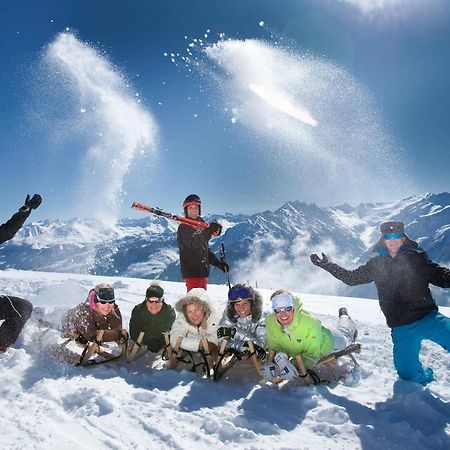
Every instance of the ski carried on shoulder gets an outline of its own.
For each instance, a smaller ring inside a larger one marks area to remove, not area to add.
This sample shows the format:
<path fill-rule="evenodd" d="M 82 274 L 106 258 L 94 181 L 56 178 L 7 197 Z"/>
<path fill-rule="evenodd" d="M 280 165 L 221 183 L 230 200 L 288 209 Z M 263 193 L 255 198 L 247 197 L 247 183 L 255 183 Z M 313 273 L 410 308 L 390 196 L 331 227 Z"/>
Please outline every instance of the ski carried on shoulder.
<path fill-rule="evenodd" d="M 209 224 L 201 221 L 195 220 L 179 215 L 163 211 L 162 209 L 149 206 L 145 204 L 136 201 L 132 203 L 131 207 L 141 212 L 151 214 L 165 218 L 176 222 L 180 224 L 184 224 L 189 226 L 199 231 L 203 230 L 209 226 Z"/>

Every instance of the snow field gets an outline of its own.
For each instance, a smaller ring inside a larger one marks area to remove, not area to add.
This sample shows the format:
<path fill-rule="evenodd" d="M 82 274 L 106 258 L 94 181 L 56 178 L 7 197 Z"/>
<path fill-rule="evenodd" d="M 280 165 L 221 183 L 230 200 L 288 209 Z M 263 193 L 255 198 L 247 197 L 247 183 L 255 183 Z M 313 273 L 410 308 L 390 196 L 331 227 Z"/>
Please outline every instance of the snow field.
<path fill-rule="evenodd" d="M 291 383 L 280 387 L 258 384 L 259 378 L 250 363 L 238 363 L 218 382 L 200 377 L 186 370 L 179 371 L 167 370 L 159 357 L 146 353 L 132 362 L 121 361 L 88 368 L 70 366 L 56 360 L 47 350 L 56 337 L 53 331 L 45 333 L 37 326 L 36 317 L 56 322 L 62 312 L 82 301 L 90 288 L 101 281 L 114 284 L 126 328 L 133 306 L 142 301 L 150 280 L 7 270 L 0 273 L 1 293 L 22 296 L 31 300 L 35 306 L 35 312 L 15 346 L 0 356 L 0 449 L 7 449 L 165 449 L 206 448 L 257 449 L 341 448 L 388 449 L 444 449 L 450 446 L 450 357 L 443 349 L 426 341 L 421 355 L 424 363 L 433 367 L 438 380 L 426 388 L 398 380 L 392 362 L 390 334 L 376 301 L 348 298 L 300 294 L 305 308 L 329 325 L 336 323 L 338 307 L 346 306 L 357 322 L 362 352 L 357 358 L 361 365 L 351 373 L 344 383 L 306 387 Z M 183 283 L 162 282 L 167 303 L 173 304 L 186 292 Z M 210 285 L 208 291 L 220 311 L 224 310 L 227 286 Z M 270 291 L 260 290 L 265 300 L 265 310 L 269 307 Z M 440 308 L 443 313 L 449 315 L 449 308 Z"/>

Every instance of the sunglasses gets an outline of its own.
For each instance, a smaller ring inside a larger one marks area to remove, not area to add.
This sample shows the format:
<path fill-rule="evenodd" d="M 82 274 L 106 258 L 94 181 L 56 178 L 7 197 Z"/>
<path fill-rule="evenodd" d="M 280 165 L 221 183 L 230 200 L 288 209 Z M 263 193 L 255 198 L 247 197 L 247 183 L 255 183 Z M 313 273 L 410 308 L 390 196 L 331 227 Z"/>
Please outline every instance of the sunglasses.
<path fill-rule="evenodd" d="M 162 299 L 156 298 L 149 298 L 145 300 L 149 303 L 161 303 L 162 301 Z"/>
<path fill-rule="evenodd" d="M 235 301 L 239 298 L 242 299 L 247 299 L 252 298 L 252 296 L 249 288 L 243 287 L 239 287 L 237 288 L 232 288 L 228 293 L 228 300 L 231 301 Z"/>
<path fill-rule="evenodd" d="M 286 306 L 288 307 L 280 308 L 273 308 L 273 311 L 277 314 L 278 314 L 284 311 L 289 312 L 293 310 L 293 306 Z"/>
<path fill-rule="evenodd" d="M 97 303 L 104 304 L 113 304 L 115 303 L 115 299 L 109 300 L 103 300 L 99 299 L 98 298 Z"/>
<path fill-rule="evenodd" d="M 403 236 L 402 235 L 401 233 L 389 233 L 384 235 L 384 239 L 388 240 L 395 239 L 399 239 Z"/>

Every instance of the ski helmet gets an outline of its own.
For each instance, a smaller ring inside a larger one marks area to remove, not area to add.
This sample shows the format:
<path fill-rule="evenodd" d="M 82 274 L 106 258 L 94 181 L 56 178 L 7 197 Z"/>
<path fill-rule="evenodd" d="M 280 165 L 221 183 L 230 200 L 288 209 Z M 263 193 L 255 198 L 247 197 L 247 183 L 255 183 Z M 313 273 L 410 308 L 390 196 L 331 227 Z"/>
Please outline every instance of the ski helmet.
<path fill-rule="evenodd" d="M 186 217 L 187 215 L 187 207 L 193 205 L 197 205 L 199 208 L 199 215 L 201 215 L 201 202 L 200 197 L 196 194 L 191 194 L 186 197 L 186 198 L 183 203 L 184 213 Z"/>

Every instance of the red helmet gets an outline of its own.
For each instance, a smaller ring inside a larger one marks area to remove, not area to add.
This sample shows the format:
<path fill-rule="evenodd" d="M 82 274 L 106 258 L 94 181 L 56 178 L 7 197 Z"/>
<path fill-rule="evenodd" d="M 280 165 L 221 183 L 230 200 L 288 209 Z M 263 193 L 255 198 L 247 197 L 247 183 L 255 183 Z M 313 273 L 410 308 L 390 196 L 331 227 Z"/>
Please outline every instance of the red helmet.
<path fill-rule="evenodd" d="M 199 208 L 199 215 L 201 215 L 201 202 L 200 197 L 196 194 L 191 194 L 186 197 L 186 198 L 183 203 L 184 212 L 187 217 L 187 207 L 193 205 L 197 205 Z"/>

